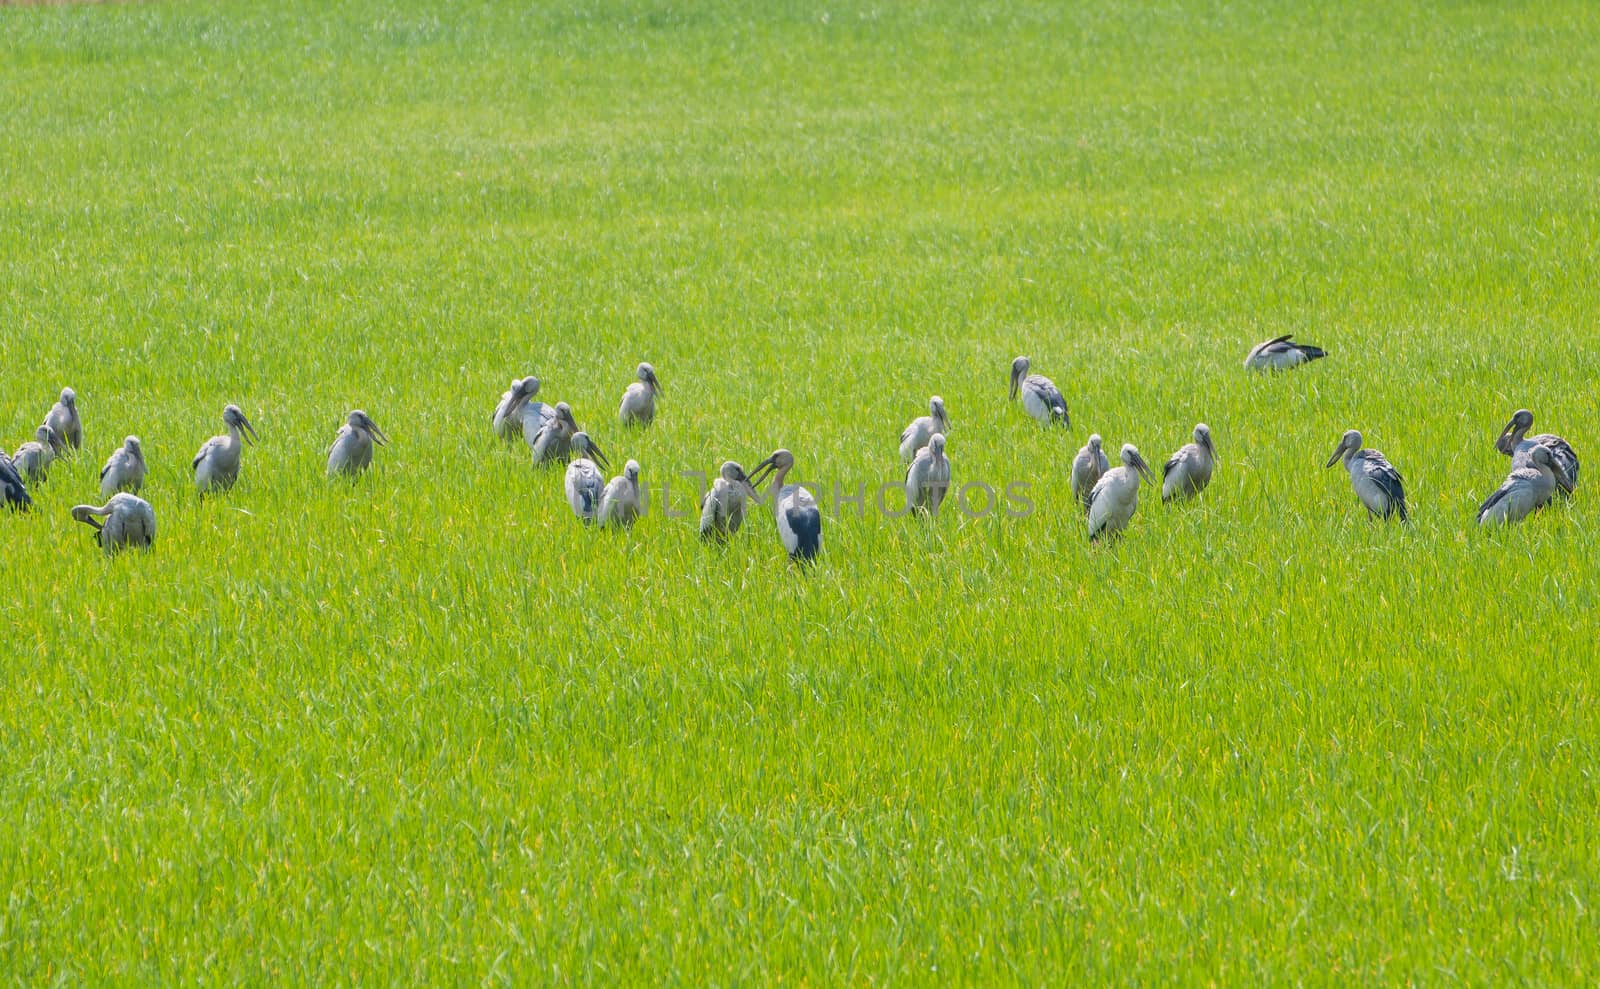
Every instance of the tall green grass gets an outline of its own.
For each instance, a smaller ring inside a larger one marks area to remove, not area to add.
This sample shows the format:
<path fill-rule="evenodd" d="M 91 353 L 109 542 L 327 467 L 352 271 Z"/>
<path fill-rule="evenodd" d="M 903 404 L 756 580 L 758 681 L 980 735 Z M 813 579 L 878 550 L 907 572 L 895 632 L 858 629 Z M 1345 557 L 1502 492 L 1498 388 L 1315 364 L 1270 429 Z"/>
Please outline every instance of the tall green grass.
<path fill-rule="evenodd" d="M 79 391 L 87 450 L 55 468 L 32 516 L 0 518 L 0 969 L 19 982 L 363 981 L 498 982 L 1594 982 L 1600 960 L 1593 483 L 1520 529 L 1476 532 L 1471 512 L 1506 473 L 1492 436 L 1518 406 L 1595 457 L 1600 52 L 1588 3 L 1183 4 L 400 4 L 353 0 L 335 5 L 186 3 L 0 10 L 0 444 L 22 442 L 65 383 Z M 650 483 L 791 447 L 806 478 L 853 487 L 898 478 L 897 434 L 935 392 L 948 401 L 956 481 L 1032 482 L 1036 514 L 917 523 L 829 508 L 821 563 L 808 574 L 787 565 L 768 517 L 718 552 L 657 511 L 626 535 L 581 530 L 550 474 L 490 442 L 487 417 L 511 377 L 532 371 L 617 459 L 638 458 Z M 1126 540 L 1090 548 L 1067 495 L 1066 467 L 1089 430 L 1163 458 L 1200 419 L 1212 425 L 1223 463 L 1198 504 L 1164 508 L 1149 488 Z M 160 531 L 154 553 L 103 560 L 66 509 L 95 495 L 97 467 L 128 432 L 144 439 Z M 1351 426 L 1398 464 L 1416 510 L 1411 527 L 1371 525 L 1326 455 Z M 232 400 L 261 432 L 231 495 L 198 503 L 188 463 Z M 357 485 L 322 480 L 324 449 L 351 407 L 366 408 L 394 439 Z M 1074 426 L 1046 433 L 1005 401 L 1007 365 L 1021 352 L 1065 390 Z M 1291 331 L 1332 354 L 1292 375 L 1249 376 L 1238 365 L 1251 343 Z M 668 389 L 655 427 L 625 434 L 614 407 L 638 360 L 653 361 Z"/>

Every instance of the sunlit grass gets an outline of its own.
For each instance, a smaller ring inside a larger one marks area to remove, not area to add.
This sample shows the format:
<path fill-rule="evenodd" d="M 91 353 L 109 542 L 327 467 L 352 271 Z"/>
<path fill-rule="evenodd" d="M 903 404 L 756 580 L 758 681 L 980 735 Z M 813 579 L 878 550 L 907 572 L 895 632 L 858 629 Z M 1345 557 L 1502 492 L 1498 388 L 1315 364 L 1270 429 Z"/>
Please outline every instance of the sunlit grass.
<path fill-rule="evenodd" d="M 1594 982 L 1598 954 L 1594 489 L 1510 532 L 1476 532 L 1472 510 L 1506 473 L 1491 439 L 1516 407 L 1595 454 L 1600 55 L 1588 5 L 801 6 L 393 5 L 360 0 L 335 6 L 174 3 L 0 10 L 0 445 L 25 440 L 65 383 L 79 393 L 88 449 L 55 468 L 32 516 L 2 518 L 0 968 L 20 981 L 841 982 L 849 981 Z M 490 441 L 489 413 L 512 377 L 532 371 L 620 463 L 634 456 L 651 484 L 792 448 L 802 478 L 853 491 L 899 479 L 898 432 L 937 392 L 948 402 L 955 482 L 1030 483 L 1034 514 L 918 523 L 829 504 L 819 566 L 789 566 L 764 516 L 721 551 L 658 510 L 625 535 L 579 528 L 550 473 Z M 1069 460 L 1090 430 L 1163 460 L 1201 419 L 1213 427 L 1222 466 L 1198 504 L 1164 507 L 1150 488 L 1125 540 L 1091 548 L 1066 490 Z M 143 438 L 160 532 L 154 553 L 104 561 L 67 507 L 95 495 L 98 466 L 128 432 Z M 1345 428 L 1358 428 L 1405 473 L 1415 523 L 1371 525 L 1327 457 Z M 188 462 L 233 401 L 260 430 L 232 494 L 198 502 Z M 368 410 L 393 440 L 358 484 L 324 482 L 325 450 L 346 411 Z M 1073 428 L 1047 433 L 1005 401 L 1007 366 L 1022 352 L 1066 392 Z M 1251 343 L 1291 331 L 1332 354 L 1295 374 L 1252 377 L 1238 367 Z M 617 428 L 615 406 L 639 359 L 654 362 L 668 391 L 649 432 Z"/>

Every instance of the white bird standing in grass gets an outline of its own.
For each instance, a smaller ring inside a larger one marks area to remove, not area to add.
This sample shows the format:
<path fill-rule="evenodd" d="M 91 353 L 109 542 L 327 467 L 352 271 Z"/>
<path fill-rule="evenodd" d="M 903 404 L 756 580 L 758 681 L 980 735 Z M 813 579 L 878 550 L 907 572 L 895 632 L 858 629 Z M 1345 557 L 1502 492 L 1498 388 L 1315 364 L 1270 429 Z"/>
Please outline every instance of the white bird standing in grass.
<path fill-rule="evenodd" d="M 1326 356 L 1326 352 L 1319 347 L 1294 343 L 1290 333 L 1258 344 L 1251 349 L 1244 361 L 1244 368 L 1256 370 L 1285 370 Z"/>
<path fill-rule="evenodd" d="M 81 421 L 76 402 L 76 395 L 72 387 L 63 388 L 58 400 L 48 412 L 45 422 L 65 444 L 75 451 L 81 447 L 82 437 Z"/>
<path fill-rule="evenodd" d="M 228 430 L 226 434 L 213 437 L 205 442 L 193 460 L 196 488 L 202 496 L 212 492 L 229 490 L 236 482 L 239 474 L 244 441 L 254 445 L 256 437 L 253 427 L 237 405 L 229 404 L 224 409 L 223 418 Z"/>
<path fill-rule="evenodd" d="M 1097 541 L 1103 536 L 1116 536 L 1124 530 L 1136 511 L 1141 478 L 1155 484 L 1152 471 L 1135 446 L 1125 443 L 1120 450 L 1121 465 L 1105 472 L 1091 490 L 1088 518 L 1088 531 L 1091 543 Z"/>
<path fill-rule="evenodd" d="M 755 495 L 750 482 L 741 465 L 731 460 L 721 464 L 719 475 L 701 501 L 700 536 L 708 540 L 724 541 L 742 526 L 747 510 L 747 499 Z"/>
<path fill-rule="evenodd" d="M 155 514 L 149 503 L 135 495 L 124 492 L 113 494 L 104 506 L 78 505 L 71 509 L 72 519 L 89 525 L 96 530 L 96 540 L 106 554 L 111 555 L 126 547 L 147 548 L 151 546 L 156 530 Z M 97 517 L 105 517 L 105 523 L 97 522 Z"/>
<path fill-rule="evenodd" d="M 25 512 L 31 508 L 31 499 L 21 478 L 4 449 L 0 447 L 0 499 L 9 510 Z"/>
<path fill-rule="evenodd" d="M 1531 466 L 1531 454 L 1536 445 L 1550 449 L 1558 487 L 1563 494 L 1570 495 L 1577 485 L 1580 463 L 1572 446 L 1562 437 L 1552 434 L 1541 434 L 1530 437 L 1525 436 L 1534 423 L 1533 413 L 1525 408 L 1516 412 L 1496 440 L 1496 450 L 1513 458 L 1513 468 Z"/>
<path fill-rule="evenodd" d="M 542 422 L 547 408 L 544 404 L 530 401 L 540 391 L 541 383 L 537 377 L 530 377 L 514 379 L 509 390 L 503 393 L 492 417 L 492 425 L 495 435 L 504 441 L 511 442 L 519 435 L 525 435 L 525 416 L 534 416 L 536 421 Z"/>
<path fill-rule="evenodd" d="M 1515 466 L 1502 485 L 1481 504 L 1476 517 L 1480 525 L 1515 524 L 1542 508 L 1553 498 L 1560 485 L 1561 468 L 1553 450 L 1543 445 L 1535 444 L 1527 456 L 1526 466 Z"/>
<path fill-rule="evenodd" d="M 1085 445 L 1077 453 L 1072 464 L 1070 475 L 1070 484 L 1073 495 L 1080 503 L 1085 513 L 1089 512 L 1091 495 L 1095 485 L 1110 468 L 1110 463 L 1103 449 L 1103 442 L 1100 434 L 1092 434 Z"/>
<path fill-rule="evenodd" d="M 785 484 L 788 473 L 794 464 L 794 456 L 786 449 L 779 449 L 759 464 L 751 476 L 751 486 L 757 489 L 770 478 L 773 482 L 771 504 L 781 541 L 791 559 L 806 563 L 814 561 L 821 549 L 822 518 L 815 498 L 802 484 Z"/>
<path fill-rule="evenodd" d="M 579 432 L 572 437 L 571 448 L 580 454 L 569 463 L 565 475 L 565 491 L 568 502 L 576 516 L 587 525 L 596 519 L 605 484 L 600 468 L 609 466 L 604 455 L 585 433 Z"/>
<path fill-rule="evenodd" d="M 1055 423 L 1070 425 L 1066 403 L 1062 394 L 1051 380 L 1043 376 L 1029 373 L 1031 362 L 1027 356 L 1018 356 L 1012 363 L 1010 378 L 1010 398 L 1015 401 L 1020 393 L 1025 411 L 1046 426 Z"/>
<path fill-rule="evenodd" d="M 564 402 L 558 402 L 549 417 L 543 419 L 530 440 L 533 465 L 538 466 L 554 463 L 566 463 L 571 459 L 574 439 L 579 431 L 570 406 Z M 532 421 L 532 417 L 524 417 L 524 427 L 526 431 Z"/>
<path fill-rule="evenodd" d="M 1215 452 L 1209 427 L 1203 423 L 1194 426 L 1192 442 L 1181 447 L 1163 466 L 1162 500 L 1166 502 L 1178 498 L 1188 498 L 1200 494 L 1208 485 L 1213 473 L 1215 462 Z"/>
<path fill-rule="evenodd" d="M 943 399 L 936 395 L 930 399 L 928 415 L 915 418 L 902 433 L 899 450 L 902 461 L 908 464 L 915 459 L 919 451 L 926 446 L 934 433 L 948 433 L 950 426 Z"/>
<path fill-rule="evenodd" d="M 1343 436 L 1325 465 L 1325 470 L 1342 461 L 1349 474 L 1353 491 L 1372 517 L 1385 519 L 1397 514 L 1402 522 L 1408 521 L 1408 511 L 1400 472 L 1376 449 L 1362 449 L 1363 437 L 1358 430 L 1349 430 Z"/>
<path fill-rule="evenodd" d="M 47 424 L 42 424 L 35 430 L 35 439 L 21 444 L 12 459 L 14 468 L 30 486 L 44 482 L 47 478 L 48 468 L 64 449 L 64 445 L 59 435 Z"/>
<path fill-rule="evenodd" d="M 146 476 L 147 470 L 140 440 L 135 436 L 127 436 L 123 445 L 113 452 L 100 472 L 101 496 L 108 499 L 117 492 L 124 491 L 138 495 Z"/>
<path fill-rule="evenodd" d="M 946 441 L 944 435 L 936 432 L 929 439 L 926 446 L 919 451 L 907 471 L 904 487 L 908 506 L 913 512 L 936 515 L 949 488 L 951 479 L 951 468 L 949 460 L 945 454 Z"/>
<path fill-rule="evenodd" d="M 626 463 L 622 474 L 612 479 L 607 485 L 600 499 L 597 520 L 601 527 L 630 527 L 643 512 L 639 480 L 640 476 L 640 466 L 637 461 L 630 459 Z"/>
<path fill-rule="evenodd" d="M 353 477 L 365 472 L 372 462 L 374 444 L 387 445 L 387 437 L 367 413 L 361 410 L 353 410 L 348 414 L 346 423 L 340 427 L 329 450 L 327 469 L 328 476 L 343 475 Z"/>
<path fill-rule="evenodd" d="M 652 365 L 648 363 L 640 363 L 636 370 L 637 380 L 626 388 L 620 404 L 619 419 L 625 425 L 649 425 L 654 419 L 656 398 L 663 390 Z"/>

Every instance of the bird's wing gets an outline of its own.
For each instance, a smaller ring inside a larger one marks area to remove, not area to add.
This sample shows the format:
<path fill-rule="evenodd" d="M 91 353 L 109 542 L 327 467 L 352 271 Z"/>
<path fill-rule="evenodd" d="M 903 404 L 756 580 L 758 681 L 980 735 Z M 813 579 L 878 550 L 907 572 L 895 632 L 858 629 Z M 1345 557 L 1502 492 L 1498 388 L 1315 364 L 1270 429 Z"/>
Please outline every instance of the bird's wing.
<path fill-rule="evenodd" d="M 1404 500 L 1403 481 L 1397 469 L 1378 453 L 1368 457 L 1364 472 L 1379 488 L 1392 503 L 1404 511 Z"/>
<path fill-rule="evenodd" d="M 206 441 L 202 446 L 193 460 L 192 467 L 197 468 L 201 462 L 205 459 L 214 446 L 217 445 L 217 439 L 213 438 Z"/>
<path fill-rule="evenodd" d="M 1267 341 L 1258 346 L 1258 353 L 1264 354 L 1289 349 L 1288 345 L 1292 341 L 1293 333 L 1285 334 Z"/>
<path fill-rule="evenodd" d="M 1164 464 L 1162 468 L 1162 476 L 1163 480 L 1187 457 L 1187 450 L 1181 449 L 1172 455 Z"/>
<path fill-rule="evenodd" d="M 821 513 L 813 506 L 808 507 L 790 507 L 784 513 L 790 529 L 795 533 L 801 545 L 815 542 L 820 538 L 821 524 Z"/>
<path fill-rule="evenodd" d="M 1480 522 L 1488 511 L 1507 497 L 1517 481 L 1517 471 L 1513 471 L 1510 477 L 1480 505 L 1477 514 L 1477 518 Z"/>
<path fill-rule="evenodd" d="M 107 463 L 104 465 L 99 473 L 99 477 L 102 481 L 105 479 L 106 475 L 111 469 L 115 461 L 113 456 L 113 459 L 108 459 Z"/>

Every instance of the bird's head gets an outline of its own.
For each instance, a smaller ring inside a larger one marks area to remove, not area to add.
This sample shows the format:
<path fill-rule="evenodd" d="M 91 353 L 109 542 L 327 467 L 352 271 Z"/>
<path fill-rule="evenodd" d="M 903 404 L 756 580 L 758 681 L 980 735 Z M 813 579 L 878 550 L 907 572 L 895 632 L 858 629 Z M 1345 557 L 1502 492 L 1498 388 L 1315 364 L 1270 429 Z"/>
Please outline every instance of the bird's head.
<path fill-rule="evenodd" d="M 65 387 L 61 392 L 59 402 L 66 408 L 70 409 L 75 408 L 76 396 L 75 391 L 69 387 Z"/>
<path fill-rule="evenodd" d="M 1348 454 L 1353 454 L 1361 449 L 1364 439 L 1360 431 L 1351 429 L 1345 432 L 1329 459 L 1325 464 L 1325 468 L 1331 468 Z"/>
<path fill-rule="evenodd" d="M 750 476 L 749 481 L 753 489 L 758 489 L 769 477 L 786 474 L 794 465 L 794 456 L 789 450 L 780 448 L 760 463 Z"/>
<path fill-rule="evenodd" d="M 257 436 L 252 425 L 239 407 L 233 404 L 225 406 L 223 416 L 225 424 L 231 429 L 237 429 L 246 440 L 254 445 Z"/>
<path fill-rule="evenodd" d="M 1156 483 L 1153 471 L 1133 444 L 1124 444 L 1121 448 L 1120 456 L 1122 464 L 1132 468 L 1146 481 L 1152 484 Z"/>
<path fill-rule="evenodd" d="M 639 381 L 643 383 L 653 391 L 659 393 L 663 391 L 660 382 L 652 365 L 646 362 L 642 362 L 638 365 L 636 373 Z"/>
<path fill-rule="evenodd" d="M 1010 399 L 1015 400 L 1018 394 L 1021 382 L 1028 373 L 1031 365 L 1030 359 L 1026 356 L 1018 356 L 1012 362 L 1010 374 Z"/>
<path fill-rule="evenodd" d="M 1195 426 L 1193 433 L 1194 441 L 1211 455 L 1215 457 L 1215 449 L 1213 443 L 1211 431 L 1208 425 L 1201 423 Z"/>
<path fill-rule="evenodd" d="M 364 431 L 379 445 L 387 445 L 387 437 L 370 416 L 360 409 L 349 412 L 347 423 L 353 428 Z"/>

